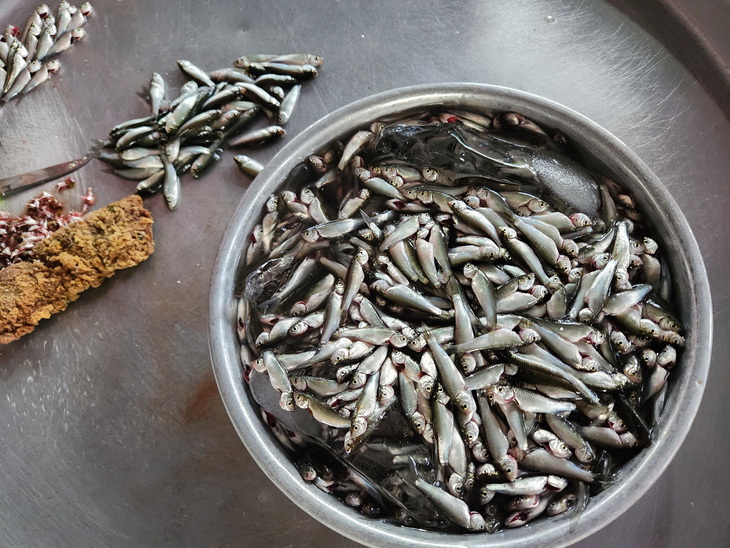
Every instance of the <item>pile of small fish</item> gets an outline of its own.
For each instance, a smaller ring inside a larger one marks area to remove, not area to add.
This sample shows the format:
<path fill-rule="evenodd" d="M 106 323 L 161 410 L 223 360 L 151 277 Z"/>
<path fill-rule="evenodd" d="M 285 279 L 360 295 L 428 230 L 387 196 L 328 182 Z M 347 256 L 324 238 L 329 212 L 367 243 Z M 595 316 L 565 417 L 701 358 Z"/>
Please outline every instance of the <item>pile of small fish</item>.
<path fill-rule="evenodd" d="M 72 5 L 64 0 L 59 4 L 55 17 L 46 3 L 37 7 L 27 21 L 22 30 L 18 27 L 10 25 L 5 28 L 4 36 L 0 36 L 0 80 L 3 84 L 0 93 L 0 100 L 3 104 L 15 98 L 26 94 L 47 80 L 61 68 L 60 61 L 52 58 L 68 49 L 74 44 L 85 37 L 86 31 L 82 28 L 93 11 L 91 4 L 87 2 L 78 7 Z"/>
<path fill-rule="evenodd" d="M 189 170 L 194 179 L 200 177 L 205 170 L 222 156 L 223 146 L 255 148 L 285 136 L 284 125 L 289 121 L 300 96 L 302 82 L 316 77 L 324 59 L 312 54 L 284 54 L 280 55 L 252 55 L 238 58 L 232 67 L 206 72 L 187 60 L 178 60 L 178 66 L 190 79 L 181 87 L 177 98 L 165 101 L 166 85 L 161 75 L 154 72 L 149 89 L 151 115 L 122 123 L 111 129 L 110 138 L 99 152 L 99 158 L 113 166 L 113 173 L 126 179 L 139 180 L 136 192 L 150 194 L 162 190 L 169 208 L 175 210 L 180 200 L 180 175 Z M 252 177 L 259 173 L 264 166 L 247 156 L 238 154 L 234 159 L 241 170 Z M 242 133 L 258 120 L 260 112 L 266 115 L 268 126 Z"/>
<path fill-rule="evenodd" d="M 277 420 L 270 408 L 261 414 L 295 459 L 304 478 L 364 513 L 427 529 L 492 532 L 586 507 L 589 495 L 611 484 L 619 467 L 651 442 L 651 430 L 663 410 L 667 378 L 685 341 L 680 323 L 671 312 L 671 273 L 631 195 L 613 181 L 594 173 L 600 192 L 600 209 L 591 217 L 579 211 L 560 211 L 541 197 L 538 172 L 526 177 L 530 147 L 558 160 L 571 155 L 564 135 L 543 129 L 517 113 L 431 112 L 387 124 L 378 122 L 308 160 L 306 180 L 270 196 L 263 218 L 252 233 L 239 290 L 238 329 L 245 380 L 266 373 L 283 409 L 298 414 L 305 408 L 322 427 L 315 437 Z"/>
<path fill-rule="evenodd" d="M 44 191 L 30 200 L 26 205 L 24 213 L 20 216 L 15 216 L 0 210 L 0 269 L 23 260 L 29 260 L 33 258 L 33 250 L 36 244 L 49 236 L 62 227 L 80 219 L 96 202 L 96 197 L 90 187 L 82 199 L 82 211 L 68 210 L 56 196 Z M 74 180 L 70 178 L 57 183 L 57 192 L 66 191 L 74 187 Z"/>

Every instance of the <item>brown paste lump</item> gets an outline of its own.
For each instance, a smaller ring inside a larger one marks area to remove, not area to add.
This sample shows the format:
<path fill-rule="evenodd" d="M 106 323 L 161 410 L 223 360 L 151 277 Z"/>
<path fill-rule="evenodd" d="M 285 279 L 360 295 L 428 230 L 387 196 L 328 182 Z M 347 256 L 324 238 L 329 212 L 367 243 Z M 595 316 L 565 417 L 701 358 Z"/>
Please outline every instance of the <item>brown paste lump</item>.
<path fill-rule="evenodd" d="M 0 271 L 0 344 L 9 343 L 32 331 L 41 320 L 62 311 L 86 289 L 98 286 L 117 271 L 137 265 L 148 258 L 154 250 L 151 214 L 144 208 L 141 197 L 132 195 L 91 213 L 82 220 L 71 223 L 37 244 L 34 249 L 35 260 L 15 263 Z"/>

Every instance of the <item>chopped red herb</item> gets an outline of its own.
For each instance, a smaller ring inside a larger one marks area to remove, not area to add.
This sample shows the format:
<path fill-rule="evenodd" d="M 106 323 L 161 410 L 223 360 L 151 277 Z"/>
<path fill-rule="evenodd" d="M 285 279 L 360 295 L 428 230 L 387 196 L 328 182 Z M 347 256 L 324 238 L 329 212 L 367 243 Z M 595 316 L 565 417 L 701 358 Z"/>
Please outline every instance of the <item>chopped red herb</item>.
<path fill-rule="evenodd" d="M 82 199 L 83 203 L 82 212 L 72 211 L 65 212 L 65 207 L 58 199 L 48 192 L 43 192 L 29 201 L 22 216 L 16 216 L 0 211 L 0 269 L 23 260 L 33 259 L 33 249 L 36 244 L 64 226 L 82 218 L 82 214 L 86 211 L 97 201 L 90 187 L 87 193 Z"/>

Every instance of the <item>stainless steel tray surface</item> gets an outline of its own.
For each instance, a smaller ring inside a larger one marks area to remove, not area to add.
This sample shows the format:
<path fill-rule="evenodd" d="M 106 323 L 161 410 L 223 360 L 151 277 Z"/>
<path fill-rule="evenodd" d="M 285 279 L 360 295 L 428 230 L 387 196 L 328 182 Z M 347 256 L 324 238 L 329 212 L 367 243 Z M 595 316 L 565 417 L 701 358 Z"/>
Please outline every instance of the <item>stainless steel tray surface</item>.
<path fill-rule="evenodd" d="M 87 23 L 87 38 L 62 56 L 63 67 L 53 81 L 0 109 L 0 178 L 80 157 L 116 123 L 146 114 L 147 104 L 138 96 L 155 70 L 174 88 L 184 81 L 175 60 L 185 58 L 209 70 L 226 66 L 245 53 L 308 51 L 325 57 L 320 77 L 304 86 L 298 107 L 287 128 L 292 136 L 335 109 L 373 93 L 415 84 L 457 81 L 490 83 L 524 90 L 556 101 L 594 120 L 626 143 L 669 187 L 697 237 L 710 278 L 715 314 L 715 355 L 701 408 L 685 443 L 655 486 L 623 516 L 576 546 L 724 546 L 730 529 L 726 515 L 730 478 L 724 465 L 730 445 L 723 426 L 730 415 L 730 357 L 723 347 L 730 323 L 726 282 L 730 259 L 727 209 L 730 204 L 730 124 L 722 111 L 728 100 L 719 73 L 710 74 L 713 59 L 726 62 L 730 44 L 717 23 L 730 17 L 730 4 L 699 2 L 693 12 L 694 32 L 671 32 L 678 20 L 661 10 L 642 11 L 643 1 L 622 12 L 623 2 L 532 0 L 358 2 L 354 0 L 294 2 L 96 0 L 94 18 Z M 0 349 L 0 435 L 0 546 L 354 546 L 352 542 L 322 526 L 290 502 L 259 469 L 241 443 L 221 403 L 211 368 L 206 334 L 210 276 L 222 233 L 249 183 L 234 164 L 231 151 L 201 180 L 184 177 L 180 208 L 171 213 L 159 194 L 145 200 L 155 219 L 156 252 L 146 263 L 116 275 L 20 340 Z M 91 185 L 103 205 L 133 192 L 134 184 L 103 172 L 101 163 L 93 162 L 76 173 L 80 193 Z M 21 25 L 36 3 L 10 0 L 0 3 L 0 23 Z M 266 163 L 282 144 L 249 152 Z M 17 212 L 27 194 L 3 203 L 1 208 Z"/>

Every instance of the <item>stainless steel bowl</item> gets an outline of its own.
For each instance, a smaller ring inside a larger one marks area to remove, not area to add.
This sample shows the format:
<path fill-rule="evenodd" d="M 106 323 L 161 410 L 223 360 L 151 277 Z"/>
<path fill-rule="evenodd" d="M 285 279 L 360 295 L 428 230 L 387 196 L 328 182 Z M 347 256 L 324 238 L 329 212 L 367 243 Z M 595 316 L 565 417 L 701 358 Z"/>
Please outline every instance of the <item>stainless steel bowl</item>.
<path fill-rule="evenodd" d="M 212 278 L 209 324 L 210 348 L 215 377 L 229 415 L 245 446 L 269 478 L 294 502 L 318 520 L 347 537 L 370 546 L 478 546 L 523 547 L 527 545 L 554 546 L 569 545 L 600 529 L 627 509 L 645 493 L 666 468 L 687 435 L 701 400 L 709 368 L 712 338 L 712 313 L 709 283 L 696 240 L 674 199 L 648 167 L 617 138 L 576 112 L 544 98 L 511 89 L 477 84 L 454 83 L 411 87 L 382 93 L 356 102 L 330 114 L 291 140 L 256 178 L 244 196 L 224 234 Z M 641 209 L 653 223 L 668 258 L 674 279 L 676 304 L 686 328 L 686 347 L 672 373 L 665 411 L 654 433 L 654 443 L 623 467 L 616 483 L 591 500 L 587 509 L 577 517 L 559 516 L 495 535 L 438 533 L 396 526 L 365 517 L 301 479 L 299 473 L 260 418 L 259 412 L 243 379 L 235 324 L 236 308 L 233 285 L 242 266 L 241 253 L 269 195 L 285 184 L 294 167 L 334 140 L 343 138 L 379 119 L 430 107 L 449 107 L 475 110 L 515 111 L 549 127 L 560 129 L 577 148 L 585 163 L 613 177 L 633 193 Z"/>

